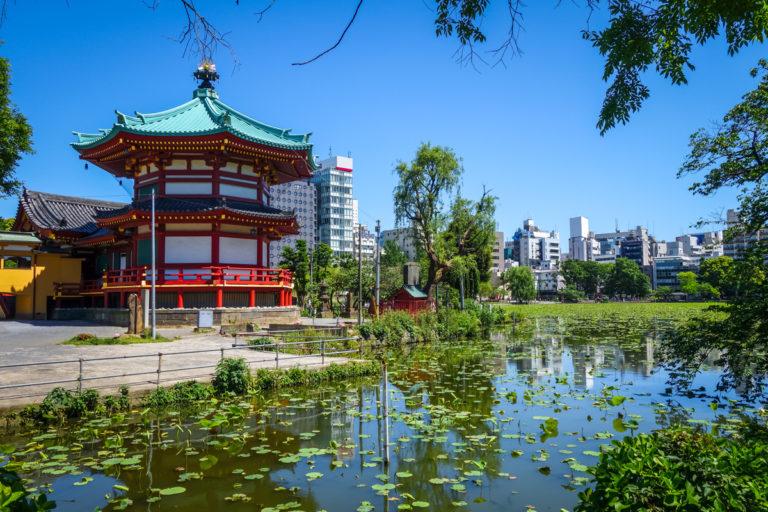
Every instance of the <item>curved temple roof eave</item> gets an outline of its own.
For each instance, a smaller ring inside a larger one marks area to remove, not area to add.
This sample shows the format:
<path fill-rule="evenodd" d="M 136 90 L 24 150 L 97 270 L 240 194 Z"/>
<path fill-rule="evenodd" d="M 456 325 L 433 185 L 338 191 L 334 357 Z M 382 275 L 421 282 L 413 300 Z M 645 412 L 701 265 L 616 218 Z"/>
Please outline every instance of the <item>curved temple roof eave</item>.
<path fill-rule="evenodd" d="M 291 134 L 289 129 L 281 129 L 258 121 L 225 104 L 214 97 L 197 92 L 193 99 L 178 106 L 159 112 L 146 114 L 137 112 L 132 116 L 116 111 L 117 120 L 110 129 L 102 129 L 96 134 L 73 132 L 79 140 L 70 143 L 72 147 L 79 151 L 91 149 L 111 140 L 121 133 L 150 136 L 177 137 L 190 137 L 223 134 L 227 133 L 247 141 L 282 150 L 306 151 L 305 158 L 311 170 L 315 168 L 312 152 L 312 145 L 309 140 L 311 134 Z M 167 131 L 163 129 L 162 123 L 168 123 Z M 184 125 L 188 125 L 190 129 L 184 129 Z M 180 119 L 185 115 L 189 119 Z"/>

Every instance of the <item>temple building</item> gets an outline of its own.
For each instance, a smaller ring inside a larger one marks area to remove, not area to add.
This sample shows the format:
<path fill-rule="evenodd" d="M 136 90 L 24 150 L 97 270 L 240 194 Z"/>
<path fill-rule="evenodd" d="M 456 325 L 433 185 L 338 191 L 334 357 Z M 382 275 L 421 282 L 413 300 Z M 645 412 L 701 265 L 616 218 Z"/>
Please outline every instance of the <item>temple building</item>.
<path fill-rule="evenodd" d="M 68 257 L 82 260 L 79 275 L 70 282 L 59 282 L 52 292 L 55 307 L 124 308 L 129 294 L 145 296 L 152 279 L 151 209 L 154 195 L 157 308 L 240 308 L 283 307 L 292 305 L 292 278 L 288 271 L 269 267 L 270 242 L 299 232 L 296 215 L 270 206 L 270 186 L 311 178 L 314 165 L 309 137 L 258 122 L 220 101 L 212 83 L 219 77 L 212 65 L 202 65 L 194 75 L 200 82 L 190 101 L 163 112 L 128 115 L 117 111 L 114 125 L 95 134 L 76 133 L 77 140 L 72 145 L 83 160 L 123 180 L 133 180 L 133 196 L 128 203 L 107 202 L 28 191 L 21 198 L 14 231 L 34 233 L 42 242 L 42 247 L 67 252 Z"/>

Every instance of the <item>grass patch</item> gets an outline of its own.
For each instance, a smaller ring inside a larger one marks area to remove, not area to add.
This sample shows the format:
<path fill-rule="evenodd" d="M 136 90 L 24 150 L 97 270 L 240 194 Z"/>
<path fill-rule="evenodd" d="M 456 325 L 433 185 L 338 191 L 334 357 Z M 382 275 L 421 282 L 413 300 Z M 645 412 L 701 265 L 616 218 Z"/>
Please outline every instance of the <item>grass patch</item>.
<path fill-rule="evenodd" d="M 95 345 L 122 345 L 152 343 L 161 343 L 173 341 L 176 339 L 170 339 L 159 335 L 153 340 L 151 336 L 129 335 L 125 334 L 115 337 L 99 337 L 95 335 L 87 333 L 81 333 L 63 342 L 61 344 L 78 346 Z"/>

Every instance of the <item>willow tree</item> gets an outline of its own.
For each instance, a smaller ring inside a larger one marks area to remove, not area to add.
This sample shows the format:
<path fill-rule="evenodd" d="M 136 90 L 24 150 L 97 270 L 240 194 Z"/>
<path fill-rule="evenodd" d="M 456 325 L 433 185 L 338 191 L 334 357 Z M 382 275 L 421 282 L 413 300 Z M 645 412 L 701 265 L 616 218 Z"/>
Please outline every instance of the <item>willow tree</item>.
<path fill-rule="evenodd" d="M 446 278 L 453 266 L 464 268 L 475 267 L 486 274 L 490 263 L 490 249 L 493 243 L 494 227 L 495 198 L 485 191 L 477 202 L 453 195 L 463 173 L 460 160 L 451 149 L 426 143 L 418 148 L 415 158 L 410 163 L 400 162 L 395 170 L 399 180 L 394 192 L 395 217 L 398 225 L 410 227 L 420 249 L 427 260 L 426 275 L 423 286 L 430 298 L 434 298 L 436 285 Z"/>

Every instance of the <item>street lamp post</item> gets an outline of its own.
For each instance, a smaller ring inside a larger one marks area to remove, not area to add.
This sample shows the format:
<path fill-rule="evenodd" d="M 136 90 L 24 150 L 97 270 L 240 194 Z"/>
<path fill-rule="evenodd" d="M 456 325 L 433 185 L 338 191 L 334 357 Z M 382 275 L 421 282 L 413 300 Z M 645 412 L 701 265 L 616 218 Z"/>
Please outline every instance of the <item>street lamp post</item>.
<path fill-rule="evenodd" d="M 155 225 L 156 221 L 155 202 L 155 191 L 153 187 L 151 195 L 151 271 L 152 275 L 151 282 L 151 335 L 153 340 L 156 339 L 156 282 L 157 278 L 156 259 L 156 229 Z"/>

